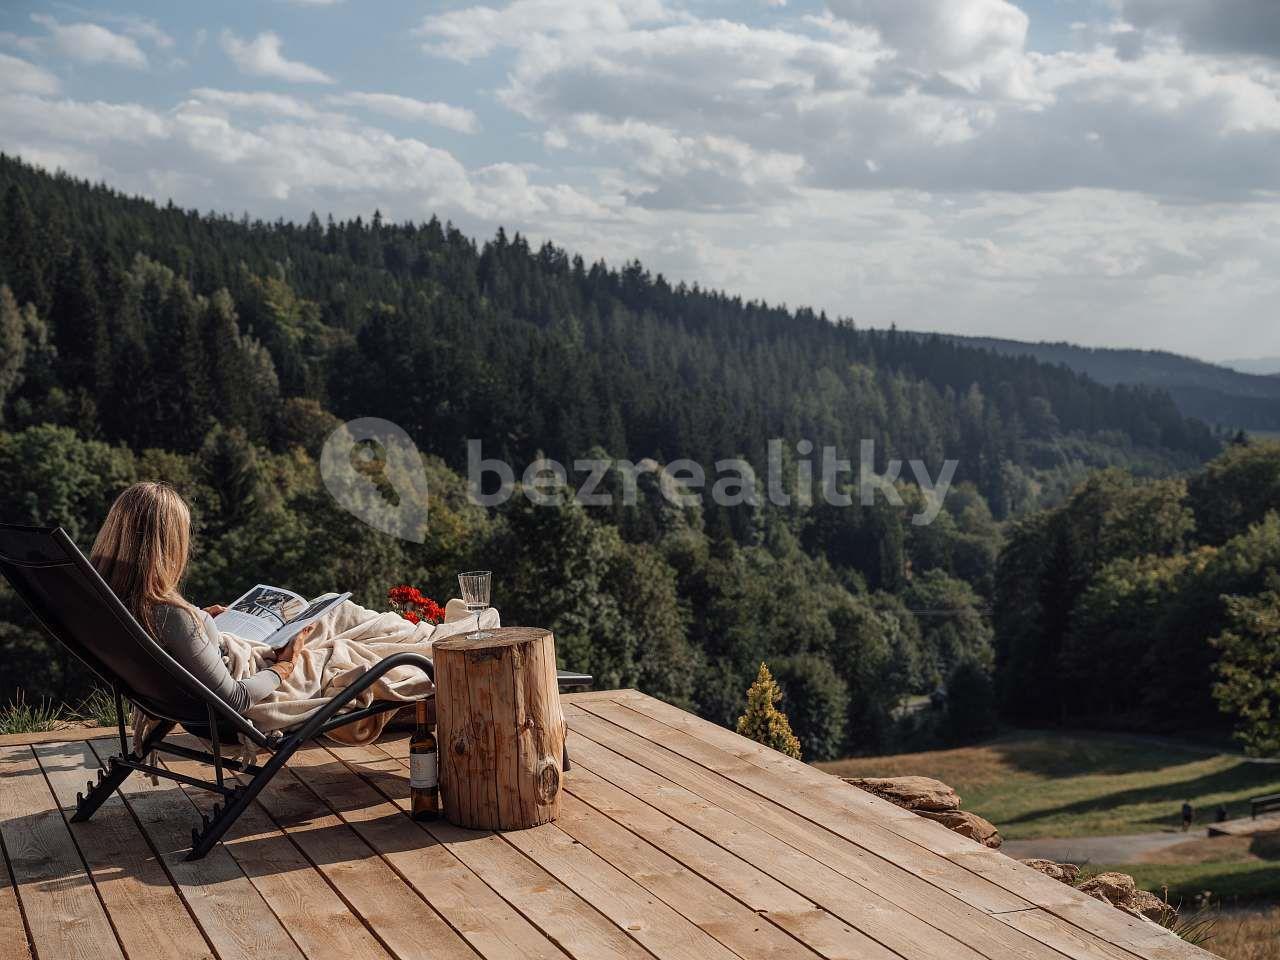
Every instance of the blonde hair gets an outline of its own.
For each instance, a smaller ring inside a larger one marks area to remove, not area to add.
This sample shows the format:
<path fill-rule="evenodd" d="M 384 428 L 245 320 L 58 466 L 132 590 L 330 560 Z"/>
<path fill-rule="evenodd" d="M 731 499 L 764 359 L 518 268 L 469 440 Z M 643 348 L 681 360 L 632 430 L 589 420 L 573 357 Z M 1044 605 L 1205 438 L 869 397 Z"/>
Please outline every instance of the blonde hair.
<path fill-rule="evenodd" d="M 190 545 L 190 510 L 180 495 L 168 484 L 161 482 L 138 482 L 125 489 L 112 505 L 90 553 L 91 563 L 132 614 L 154 637 L 158 634 L 154 611 L 157 604 L 167 603 L 194 610 L 178 591 L 187 567 Z"/>

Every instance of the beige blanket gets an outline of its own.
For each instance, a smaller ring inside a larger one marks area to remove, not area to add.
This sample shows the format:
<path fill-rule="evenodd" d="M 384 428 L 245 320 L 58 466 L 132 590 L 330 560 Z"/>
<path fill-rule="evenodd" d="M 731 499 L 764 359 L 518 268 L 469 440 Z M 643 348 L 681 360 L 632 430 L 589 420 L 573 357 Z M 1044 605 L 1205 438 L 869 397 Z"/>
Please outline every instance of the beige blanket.
<path fill-rule="evenodd" d="M 333 614 L 324 618 L 296 661 L 292 674 L 267 698 L 248 710 L 246 718 L 264 732 L 298 726 L 328 701 L 388 655 L 409 650 L 430 656 L 433 642 L 474 630 L 476 618 L 467 613 L 462 601 L 454 598 L 446 606 L 445 621 L 439 625 L 413 624 L 393 612 L 378 613 L 346 600 Z M 367 706 L 374 701 L 413 701 L 432 693 L 433 685 L 423 672 L 413 667 L 398 667 L 388 672 L 352 703 L 351 709 Z M 223 633 L 224 659 L 234 679 L 244 679 L 271 664 L 270 649 L 263 645 Z M 395 713 L 391 711 L 338 728 L 327 735 L 340 743 L 363 744 L 376 740 Z M 480 624 L 488 629 L 501 626 L 497 610 L 490 608 L 481 614 Z"/>

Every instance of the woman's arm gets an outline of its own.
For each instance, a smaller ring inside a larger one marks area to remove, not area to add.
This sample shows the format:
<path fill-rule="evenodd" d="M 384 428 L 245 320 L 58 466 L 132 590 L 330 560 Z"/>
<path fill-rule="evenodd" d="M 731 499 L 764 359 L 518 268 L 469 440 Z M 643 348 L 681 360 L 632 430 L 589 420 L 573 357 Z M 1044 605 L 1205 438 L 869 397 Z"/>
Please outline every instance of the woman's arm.
<path fill-rule="evenodd" d="M 244 680 L 234 680 L 222 659 L 217 630 L 206 613 L 200 612 L 196 617 L 188 610 L 166 605 L 158 614 L 161 642 L 169 654 L 191 674 L 241 714 L 273 692 L 284 679 L 276 670 L 265 669 Z"/>

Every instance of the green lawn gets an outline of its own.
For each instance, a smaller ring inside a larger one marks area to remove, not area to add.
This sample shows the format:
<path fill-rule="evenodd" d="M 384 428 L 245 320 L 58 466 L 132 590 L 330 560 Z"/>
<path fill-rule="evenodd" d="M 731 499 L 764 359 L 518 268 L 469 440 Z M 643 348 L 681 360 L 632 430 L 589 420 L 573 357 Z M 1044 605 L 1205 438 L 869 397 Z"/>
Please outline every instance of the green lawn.
<path fill-rule="evenodd" d="M 931 776 L 952 785 L 962 797 L 963 807 L 990 819 L 1007 839 L 1118 835 L 1166 830 L 1178 824 L 1181 801 L 1189 798 L 1205 821 L 1219 803 L 1226 803 L 1230 817 L 1248 816 L 1248 797 L 1280 792 L 1280 764 L 1261 764 L 1172 741 L 1112 734 L 1017 731 L 972 747 L 904 755 L 850 759 L 818 765 L 840 776 Z M 1275 844 L 1244 841 L 1203 841 L 1196 854 L 1182 856 L 1195 862 L 1088 864 L 1091 873 L 1112 869 L 1133 875 L 1140 887 L 1158 892 L 1167 886 L 1172 902 L 1193 903 L 1207 891 L 1212 901 L 1226 905 L 1252 901 L 1280 902 L 1280 854 Z"/>
<path fill-rule="evenodd" d="M 1248 797 L 1280 791 L 1280 764 L 1261 764 L 1167 741 L 1112 734 L 1017 731 L 972 747 L 904 755 L 848 759 L 818 765 L 841 776 L 894 776 L 912 774 L 935 777 L 953 786 L 961 794 L 964 808 L 992 820 L 1006 838 L 1063 837 L 1153 832 L 1177 824 L 1182 801 L 1189 798 L 1205 820 L 1219 803 L 1226 803 L 1230 817 L 1248 816 Z"/>

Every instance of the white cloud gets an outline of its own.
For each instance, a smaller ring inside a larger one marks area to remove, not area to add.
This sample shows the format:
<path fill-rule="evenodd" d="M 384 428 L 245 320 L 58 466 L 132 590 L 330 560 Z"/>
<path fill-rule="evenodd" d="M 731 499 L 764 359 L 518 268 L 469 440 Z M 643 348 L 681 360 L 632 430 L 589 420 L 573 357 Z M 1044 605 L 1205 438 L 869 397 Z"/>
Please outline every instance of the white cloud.
<path fill-rule="evenodd" d="M 320 70 L 302 62 L 288 59 L 282 54 L 282 41 L 278 35 L 270 31 L 262 33 L 250 40 L 243 40 L 229 30 L 224 30 L 220 38 L 223 49 L 241 72 L 249 75 L 273 77 L 297 83 L 309 82 L 330 84 L 335 82 L 332 77 Z"/>
<path fill-rule="evenodd" d="M 500 47 L 519 45 L 533 36 L 593 36 L 624 31 L 636 24 L 659 22 L 670 19 L 672 15 L 659 0 L 593 0 L 587 3 L 576 0 L 515 0 L 500 10 L 487 6 L 475 6 L 427 16 L 416 32 L 428 39 L 423 46 L 427 52 L 465 62 L 488 55 Z"/>
<path fill-rule="evenodd" d="M 19 58 L 0 53 L 0 90 L 14 92 L 51 95 L 58 92 L 60 85 L 57 76 L 46 70 Z"/>
<path fill-rule="evenodd" d="M 195 101 L 206 104 L 224 106 L 234 110 L 254 111 L 273 115 L 305 119 L 315 118 L 320 112 L 304 101 L 288 95 L 259 91 L 232 91 L 203 87 L 191 91 Z"/>
<path fill-rule="evenodd" d="M 127 34 L 146 40 L 162 50 L 170 50 L 176 45 L 173 37 L 161 28 L 153 21 L 141 18 L 127 17 L 122 20 L 124 30 Z"/>
<path fill-rule="evenodd" d="M 31 14 L 31 20 L 47 29 L 55 48 L 64 55 L 85 63 L 118 65 L 138 69 L 146 68 L 148 64 L 146 55 L 131 37 L 116 33 L 100 25 L 84 22 L 64 24 L 50 16 L 42 14 Z"/>
<path fill-rule="evenodd" d="M 468 109 L 440 102 L 429 102 L 394 94 L 382 93 L 350 92 L 345 94 L 329 96 L 328 101 L 336 105 L 361 107 L 397 119 L 422 120 L 432 124 L 464 133 L 475 133 L 481 128 L 474 112 Z"/>
<path fill-rule="evenodd" d="M 400 137 L 347 116 L 316 111 L 297 99 L 272 94 L 199 88 L 173 109 L 157 110 L 138 104 L 56 100 L 21 93 L 0 98 L 0 149 L 60 166 L 75 174 L 105 179 L 117 188 L 197 207 L 303 217 L 314 209 L 353 217 L 379 207 L 389 216 L 422 219 L 436 213 L 487 231 L 501 221 L 517 229 L 614 216 L 608 205 L 565 183 L 537 183 L 529 170 L 512 164 L 488 164 L 469 169 L 448 151 L 416 138 Z"/>

